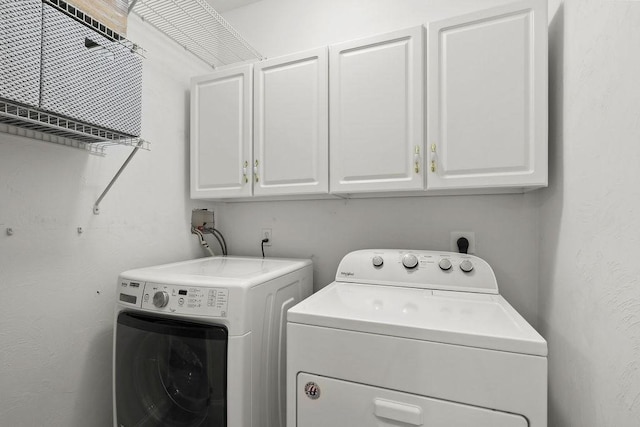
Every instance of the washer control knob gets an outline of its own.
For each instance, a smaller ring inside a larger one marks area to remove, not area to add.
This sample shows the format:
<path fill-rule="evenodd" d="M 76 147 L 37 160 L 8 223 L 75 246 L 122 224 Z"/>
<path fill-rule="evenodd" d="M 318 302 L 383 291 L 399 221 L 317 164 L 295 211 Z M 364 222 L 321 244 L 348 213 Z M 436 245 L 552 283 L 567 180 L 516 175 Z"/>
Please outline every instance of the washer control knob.
<path fill-rule="evenodd" d="M 442 269 L 440 270 L 446 271 L 451 269 L 452 265 L 451 261 L 447 258 L 444 258 L 440 260 L 438 265 Z"/>
<path fill-rule="evenodd" d="M 383 265 L 384 261 L 382 257 L 380 256 L 374 256 L 372 260 L 372 263 L 374 267 L 380 267 Z"/>
<path fill-rule="evenodd" d="M 468 273 L 472 271 L 474 267 L 471 261 L 469 260 L 463 260 L 460 265 L 460 268 L 463 272 Z"/>
<path fill-rule="evenodd" d="M 168 304 L 169 300 L 169 296 L 168 292 L 164 291 L 159 291 L 154 294 L 153 299 L 153 305 L 159 308 L 165 307 Z"/>
<path fill-rule="evenodd" d="M 418 258 L 413 254 L 405 254 L 402 259 L 402 264 L 408 269 L 412 269 L 417 267 L 418 265 Z"/>

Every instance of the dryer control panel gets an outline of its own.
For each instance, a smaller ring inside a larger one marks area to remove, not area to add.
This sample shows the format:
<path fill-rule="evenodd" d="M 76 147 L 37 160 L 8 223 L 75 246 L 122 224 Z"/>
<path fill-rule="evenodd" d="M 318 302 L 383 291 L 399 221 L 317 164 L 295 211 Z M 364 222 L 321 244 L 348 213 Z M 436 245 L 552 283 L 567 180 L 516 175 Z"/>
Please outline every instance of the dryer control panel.
<path fill-rule="evenodd" d="M 344 257 L 337 270 L 336 281 L 341 282 L 360 283 L 456 291 L 498 294 L 498 287 L 494 272 L 488 263 L 482 259 L 472 255 L 449 252 L 418 250 L 395 250 L 377 249 L 351 252 Z"/>
<path fill-rule="evenodd" d="M 147 310 L 197 316 L 217 317 L 228 318 L 228 308 L 229 290 L 225 288 L 200 287 L 154 283 L 150 282 L 137 282 L 126 280 L 122 280 L 119 298 L 120 303 L 126 305 L 140 307 Z"/>

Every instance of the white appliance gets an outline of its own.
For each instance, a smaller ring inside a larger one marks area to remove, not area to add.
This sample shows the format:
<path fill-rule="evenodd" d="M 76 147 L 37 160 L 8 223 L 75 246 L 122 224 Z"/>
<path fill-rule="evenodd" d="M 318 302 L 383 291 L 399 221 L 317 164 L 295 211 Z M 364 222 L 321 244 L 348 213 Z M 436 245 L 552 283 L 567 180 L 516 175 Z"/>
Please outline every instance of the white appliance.
<path fill-rule="evenodd" d="M 118 281 L 114 342 L 114 427 L 284 427 L 285 387 L 286 310 L 312 293 L 312 265 L 310 260 L 248 258 L 242 257 L 211 257 L 128 271 L 121 274 Z"/>
<path fill-rule="evenodd" d="M 485 261 L 475 256 L 444 252 L 388 250 L 364 250 L 350 253 L 340 263 L 334 282 L 292 308 L 288 311 L 287 384 L 287 427 L 355 427 L 388 426 L 473 427 L 547 427 L 547 346 L 545 340 L 499 295 L 495 274 Z"/>

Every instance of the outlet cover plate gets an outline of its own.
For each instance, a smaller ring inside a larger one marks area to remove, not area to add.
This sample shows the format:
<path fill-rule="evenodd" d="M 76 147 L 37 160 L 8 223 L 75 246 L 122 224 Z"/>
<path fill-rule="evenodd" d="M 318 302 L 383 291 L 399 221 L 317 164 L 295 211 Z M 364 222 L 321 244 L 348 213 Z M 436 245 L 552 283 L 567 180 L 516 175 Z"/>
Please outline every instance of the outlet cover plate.
<path fill-rule="evenodd" d="M 475 232 L 469 231 L 452 231 L 450 234 L 450 250 L 457 253 L 459 252 L 457 244 L 457 240 L 462 237 L 465 237 L 469 242 L 468 254 L 476 254 L 476 245 Z"/>
<path fill-rule="evenodd" d="M 269 241 L 264 243 L 264 246 L 271 246 L 272 244 L 272 229 L 268 228 L 263 228 L 261 231 L 261 235 L 260 240 L 267 238 Z"/>

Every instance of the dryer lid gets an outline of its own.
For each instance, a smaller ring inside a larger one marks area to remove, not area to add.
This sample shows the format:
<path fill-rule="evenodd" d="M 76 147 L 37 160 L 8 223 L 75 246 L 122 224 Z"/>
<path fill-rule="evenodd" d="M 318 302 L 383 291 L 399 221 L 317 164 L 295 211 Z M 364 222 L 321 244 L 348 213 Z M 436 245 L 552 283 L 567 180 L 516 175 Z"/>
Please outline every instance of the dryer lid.
<path fill-rule="evenodd" d="M 289 322 L 435 342 L 540 356 L 547 356 L 547 343 L 502 296 L 498 295 L 411 288 L 354 283 L 334 282 L 289 310 L 288 315 Z"/>
<path fill-rule="evenodd" d="M 122 273 L 120 277 L 125 279 L 163 283 L 200 286 L 227 286 L 250 287 L 284 275 L 312 264 L 310 260 L 298 259 L 290 259 L 216 256 L 132 270 Z"/>

